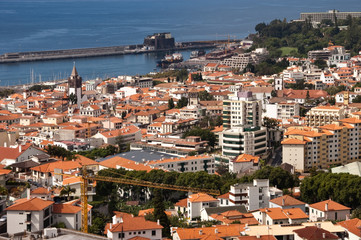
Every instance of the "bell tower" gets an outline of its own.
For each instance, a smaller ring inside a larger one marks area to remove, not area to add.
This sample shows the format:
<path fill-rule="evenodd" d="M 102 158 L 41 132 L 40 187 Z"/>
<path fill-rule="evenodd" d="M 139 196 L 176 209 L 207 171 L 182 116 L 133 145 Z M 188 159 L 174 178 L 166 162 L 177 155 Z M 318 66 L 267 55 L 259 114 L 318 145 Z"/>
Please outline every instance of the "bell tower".
<path fill-rule="evenodd" d="M 75 64 L 74 64 L 72 72 L 69 78 L 68 79 L 68 95 L 69 99 L 75 103 L 79 106 L 80 106 L 82 97 L 82 79 L 78 74 L 76 69 Z"/>

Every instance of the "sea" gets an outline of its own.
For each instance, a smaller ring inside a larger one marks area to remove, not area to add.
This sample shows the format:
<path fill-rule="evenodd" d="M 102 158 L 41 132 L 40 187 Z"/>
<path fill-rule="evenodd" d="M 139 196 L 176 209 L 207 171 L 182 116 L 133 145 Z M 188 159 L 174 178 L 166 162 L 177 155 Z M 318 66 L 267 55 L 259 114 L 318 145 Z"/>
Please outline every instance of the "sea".
<path fill-rule="evenodd" d="M 342 11 L 361 11 L 360 0 L 249 0 L 0 0 L 0 54 L 12 52 L 64 49 L 140 44 L 147 35 L 160 32 L 171 32 L 176 41 L 213 40 L 243 38 L 254 32 L 255 25 L 262 22 L 268 23 L 274 19 L 298 20 L 301 12 L 323 12 L 335 9 Z M 62 79 L 66 78 L 70 75 L 74 61 L 80 75 L 86 80 L 97 78 L 115 77 L 121 75 L 140 75 L 159 70 L 156 66 L 156 62 L 164 56 L 167 52 L 143 54 L 58 60 L 18 63 L 0 64 L 0 86 L 17 85 Z M 184 58 L 188 59 L 191 51 L 182 51 Z"/>

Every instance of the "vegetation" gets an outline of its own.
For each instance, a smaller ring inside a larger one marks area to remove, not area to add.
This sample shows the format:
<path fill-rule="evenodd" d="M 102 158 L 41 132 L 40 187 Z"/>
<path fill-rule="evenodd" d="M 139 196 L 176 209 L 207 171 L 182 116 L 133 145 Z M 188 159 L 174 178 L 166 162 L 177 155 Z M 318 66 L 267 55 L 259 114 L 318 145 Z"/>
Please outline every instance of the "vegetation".
<path fill-rule="evenodd" d="M 336 45 L 343 45 L 348 50 L 350 50 L 352 55 L 356 55 L 361 49 L 361 18 L 351 18 L 350 16 L 345 20 L 338 20 L 337 25 L 329 21 L 327 22 L 323 21 L 318 28 L 313 28 L 311 23 L 308 19 L 304 22 L 293 22 L 287 23 L 286 18 L 282 21 L 277 19 L 273 20 L 269 24 L 263 23 L 257 24 L 255 28 L 257 35 L 253 37 L 254 45 L 251 50 L 257 47 L 266 47 L 269 51 L 271 57 L 279 57 L 288 51 L 290 55 L 301 57 L 305 57 L 308 51 L 321 49 L 328 46 L 330 41 Z M 344 25 L 348 27 L 346 30 L 339 31 L 338 25 Z M 296 48 L 297 50 L 291 48 Z"/>
<path fill-rule="evenodd" d="M 0 96 L 1 98 L 5 98 L 14 93 L 15 91 L 12 89 L 4 89 L 0 90 Z"/>
<path fill-rule="evenodd" d="M 130 179 L 139 179 L 156 183 L 165 183 L 178 186 L 185 186 L 197 188 L 212 189 L 220 190 L 222 194 L 228 192 L 230 185 L 238 183 L 244 183 L 251 182 L 255 179 L 270 179 L 270 185 L 276 186 L 281 189 L 298 186 L 299 182 L 297 177 L 278 167 L 265 166 L 251 175 L 245 176 L 241 178 L 236 178 L 236 174 L 226 173 L 221 176 L 213 174 L 209 174 L 205 171 L 181 173 L 177 172 L 165 172 L 161 170 L 153 170 L 149 172 L 141 171 L 129 171 L 122 169 L 115 169 L 111 172 L 106 170 L 99 171 L 99 176 L 107 176 L 119 178 L 119 174 Z M 125 195 L 121 198 L 129 198 L 129 200 L 133 200 L 144 201 L 145 187 L 107 182 L 98 182 L 96 190 L 98 196 L 108 200 L 116 202 L 119 201 L 118 197 L 118 189 L 121 188 Z M 164 201 L 178 201 L 182 196 L 185 197 L 185 193 L 181 193 L 177 192 L 177 194 L 170 190 L 163 190 L 162 193 Z M 121 207 L 114 206 L 109 210 L 113 211 L 119 209 Z M 153 194 L 154 189 L 150 189 L 151 193 Z"/>
<path fill-rule="evenodd" d="M 178 100 L 176 108 L 182 108 L 188 105 L 188 98 L 184 97 L 180 97 L 182 98 L 179 100 Z"/>
<path fill-rule="evenodd" d="M 64 162 L 65 158 L 67 160 L 71 160 L 76 158 L 74 153 L 71 152 L 61 147 L 57 146 L 48 145 L 45 149 L 50 156 L 55 157 L 61 158 Z"/>
<path fill-rule="evenodd" d="M 214 100 L 213 94 L 212 96 L 208 91 L 204 90 L 204 91 L 199 92 L 199 97 L 200 101 L 210 101 Z"/>
<path fill-rule="evenodd" d="M 197 136 L 201 137 L 201 140 L 204 141 L 208 141 L 209 145 L 212 147 L 214 147 L 216 141 L 216 137 L 214 133 L 209 129 L 203 129 L 198 127 L 194 127 L 196 128 L 193 128 L 183 134 L 183 138 L 190 136 Z"/>
<path fill-rule="evenodd" d="M 353 100 L 352 102 L 355 103 L 361 103 L 361 96 L 359 95 L 357 95 Z"/>
<path fill-rule="evenodd" d="M 339 92 L 347 90 L 345 89 L 347 88 L 343 85 L 339 85 L 341 86 L 333 86 L 329 87 L 325 90 L 328 94 L 332 96 L 338 93 Z"/>
<path fill-rule="evenodd" d="M 203 81 L 202 74 L 200 73 L 194 73 L 196 74 L 192 74 L 192 77 L 193 81 Z"/>
<path fill-rule="evenodd" d="M 145 76 L 151 77 L 156 79 L 157 78 L 167 78 L 176 77 L 177 79 L 177 81 L 185 81 L 188 77 L 188 72 L 186 69 L 183 69 L 179 70 L 172 70 L 156 73 L 158 74 L 153 75 L 149 74 Z M 155 85 L 163 82 L 158 81 L 154 80 L 153 83 Z M 158 82 L 160 83 L 157 83 Z"/>
<path fill-rule="evenodd" d="M 75 193 L 76 191 L 76 189 L 75 188 L 71 188 L 69 185 L 69 184 L 65 186 L 64 186 L 60 192 L 60 196 L 67 196 L 67 201 L 70 201 L 70 195 L 71 193 Z"/>
<path fill-rule="evenodd" d="M 46 89 L 53 89 L 54 87 L 55 86 L 43 85 L 34 85 L 30 87 L 29 90 L 30 91 L 35 91 L 39 92 Z"/>
<path fill-rule="evenodd" d="M 321 59 L 318 59 L 314 61 L 314 66 L 315 64 L 318 68 L 323 70 L 324 69 L 328 66 L 326 61 Z"/>
<path fill-rule="evenodd" d="M 104 158 L 108 156 L 113 155 L 117 153 L 119 153 L 119 151 L 117 147 L 110 145 L 109 145 L 105 148 L 97 148 L 90 151 L 82 151 L 78 153 L 78 154 L 82 155 L 86 157 L 94 160 L 100 158 Z"/>
<path fill-rule="evenodd" d="M 289 63 L 285 58 L 280 61 L 276 62 L 276 61 L 270 58 L 266 60 L 255 66 L 251 64 L 248 64 L 245 69 L 244 72 L 250 72 L 254 73 L 258 75 L 269 75 L 276 74 L 283 71 L 285 69 L 289 66 Z"/>
<path fill-rule="evenodd" d="M 304 179 L 301 185 L 301 196 L 302 200 L 309 203 L 313 203 L 326 200 L 331 199 L 339 203 L 354 209 L 360 206 L 361 200 L 361 193 L 360 189 L 361 181 L 361 177 L 344 173 L 335 174 L 335 173 L 314 172 L 312 176 Z"/>
<path fill-rule="evenodd" d="M 168 107 L 169 109 L 173 109 L 175 106 L 173 98 L 170 98 L 168 101 Z"/>
<path fill-rule="evenodd" d="M 151 220 L 155 221 L 159 220 L 160 223 L 163 227 L 162 232 L 162 236 L 170 238 L 171 237 L 170 232 L 170 222 L 165 212 L 165 208 L 162 195 L 162 191 L 159 189 L 155 189 L 154 192 L 154 197 L 152 201 L 154 206 L 154 211 L 152 217 L 154 218 Z"/>
<path fill-rule="evenodd" d="M 303 80 L 300 80 L 296 81 L 296 83 L 290 84 L 289 84 L 285 87 L 290 88 L 296 90 L 313 89 L 314 87 L 314 85 L 305 83 L 305 81 Z"/>
<path fill-rule="evenodd" d="M 355 218 L 361 219 L 361 204 L 360 207 L 357 208 L 352 211 L 351 217 L 352 219 Z"/>

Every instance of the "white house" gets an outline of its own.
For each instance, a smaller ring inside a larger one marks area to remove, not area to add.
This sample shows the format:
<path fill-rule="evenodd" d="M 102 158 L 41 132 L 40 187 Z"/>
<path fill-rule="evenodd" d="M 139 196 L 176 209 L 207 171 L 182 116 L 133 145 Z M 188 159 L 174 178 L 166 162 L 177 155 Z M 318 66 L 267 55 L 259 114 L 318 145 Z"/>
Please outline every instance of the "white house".
<path fill-rule="evenodd" d="M 30 199 L 27 198 L 23 199 L 19 199 L 12 205 L 5 209 L 7 212 L 7 234 L 13 234 L 26 231 L 30 232 L 34 232 L 42 230 L 52 224 L 52 220 L 51 215 L 52 211 L 53 201 L 44 200 L 39 198 L 34 198 Z"/>
<path fill-rule="evenodd" d="M 201 210 L 204 208 L 213 207 L 217 207 L 218 205 L 218 200 L 207 194 L 203 193 L 196 193 L 198 194 L 193 194 L 189 196 L 188 195 L 187 204 L 188 219 L 193 219 L 201 216 Z"/>
<path fill-rule="evenodd" d="M 357 240 L 361 239 L 361 227 L 360 229 L 361 224 L 361 220 L 357 218 L 353 218 L 355 219 L 348 220 L 341 222 L 337 223 L 344 228 L 348 235 L 348 240 Z"/>
<path fill-rule="evenodd" d="M 328 200 L 320 202 L 309 205 L 309 217 L 310 221 L 331 220 L 345 220 L 350 214 L 350 208 L 342 205 L 338 203 L 331 200 Z"/>
<path fill-rule="evenodd" d="M 297 224 L 308 221 L 308 216 L 301 209 L 297 208 L 286 209 L 276 208 L 263 208 L 265 209 L 260 209 L 253 212 L 252 211 L 253 216 L 257 219 L 259 223 L 265 225 L 284 224 Z"/>
<path fill-rule="evenodd" d="M 106 224 L 105 229 L 105 233 L 109 239 L 116 240 L 127 240 L 136 237 L 147 238 L 151 240 L 162 240 L 162 231 L 163 227 L 158 223 L 153 222 L 145 220 L 145 217 L 135 217 L 130 214 L 119 212 L 113 212 L 116 214 L 112 218 L 112 222 Z"/>
<path fill-rule="evenodd" d="M 280 208 L 284 209 L 299 208 L 304 212 L 306 212 L 305 207 L 306 204 L 303 202 L 292 197 L 288 195 L 286 195 L 270 200 L 269 205 L 270 208 Z"/>

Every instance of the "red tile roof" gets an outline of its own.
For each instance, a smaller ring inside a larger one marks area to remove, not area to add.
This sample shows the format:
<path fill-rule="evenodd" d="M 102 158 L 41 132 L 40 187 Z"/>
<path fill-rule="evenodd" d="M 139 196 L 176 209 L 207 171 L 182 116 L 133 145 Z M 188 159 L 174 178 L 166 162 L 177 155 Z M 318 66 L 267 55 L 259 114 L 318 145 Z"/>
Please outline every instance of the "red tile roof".
<path fill-rule="evenodd" d="M 81 207 L 72 205 L 70 204 L 54 204 L 53 207 L 53 213 L 58 214 L 73 214 L 77 213 L 81 211 Z"/>
<path fill-rule="evenodd" d="M 112 224 L 112 228 L 110 230 L 110 223 L 107 223 L 105 227 L 105 231 L 104 233 L 106 234 L 108 230 L 114 233 L 115 232 L 120 232 L 125 231 L 123 232 L 132 231 L 144 230 L 157 229 L 162 229 L 163 227 L 155 222 L 148 221 L 143 217 L 130 217 L 132 216 L 124 218 L 122 223 Z"/>
<path fill-rule="evenodd" d="M 284 196 L 279 197 L 271 200 L 269 201 L 280 206 L 285 206 L 300 205 L 304 205 L 305 203 L 294 198 L 288 195 L 284 195 Z"/>
<path fill-rule="evenodd" d="M 340 225 L 346 229 L 350 232 L 356 235 L 361 238 L 361 220 L 357 218 L 354 218 L 354 219 L 343 221 L 336 224 Z"/>
<path fill-rule="evenodd" d="M 293 231 L 301 238 L 307 240 L 318 240 L 323 239 L 327 240 L 332 239 L 339 239 L 338 236 L 335 235 L 326 230 L 319 228 L 315 226 L 309 226 L 301 229 L 295 230 Z"/>
<path fill-rule="evenodd" d="M 20 199 L 15 202 L 16 203 L 12 205 L 5 209 L 7 211 L 40 211 L 54 204 L 54 202 L 52 201 L 44 200 L 39 198 L 25 199 Z"/>
<path fill-rule="evenodd" d="M 328 211 L 333 211 L 346 210 L 350 210 L 350 208 L 340 204 L 334 201 L 330 200 L 325 200 L 327 201 L 317 202 L 319 203 L 310 204 L 309 207 L 314 208 L 321 211 L 325 212 L 326 210 L 326 203 L 327 205 Z"/>

